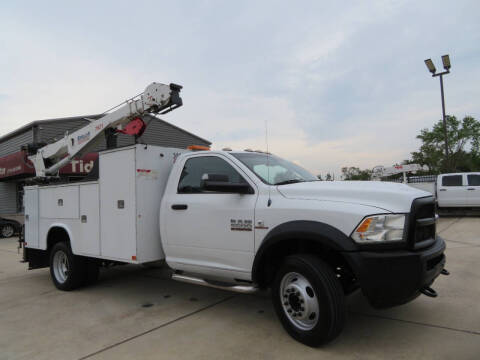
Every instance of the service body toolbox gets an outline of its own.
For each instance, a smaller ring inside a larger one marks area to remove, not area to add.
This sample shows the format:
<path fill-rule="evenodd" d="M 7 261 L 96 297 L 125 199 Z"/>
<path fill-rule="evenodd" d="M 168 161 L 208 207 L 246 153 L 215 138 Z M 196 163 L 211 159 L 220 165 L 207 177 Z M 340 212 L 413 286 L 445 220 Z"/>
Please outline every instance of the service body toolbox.
<path fill-rule="evenodd" d="M 47 250 L 47 232 L 56 225 L 60 226 L 68 233 L 73 253 L 80 255 L 131 263 L 141 263 L 162 260 L 164 256 L 160 240 L 159 213 L 160 203 L 171 168 L 177 157 L 187 150 L 145 145 L 135 145 L 102 152 L 99 157 L 99 179 L 95 181 L 44 186 L 25 186 L 25 202 L 26 206 L 25 237 L 28 242 L 27 252 L 33 249 Z M 56 224 L 60 218 L 62 223 Z"/>

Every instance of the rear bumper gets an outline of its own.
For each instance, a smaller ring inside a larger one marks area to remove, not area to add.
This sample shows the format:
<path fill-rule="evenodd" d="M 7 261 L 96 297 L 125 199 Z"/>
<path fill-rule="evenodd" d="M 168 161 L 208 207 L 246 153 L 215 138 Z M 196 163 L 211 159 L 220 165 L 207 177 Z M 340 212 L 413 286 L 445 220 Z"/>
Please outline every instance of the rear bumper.
<path fill-rule="evenodd" d="M 30 248 L 23 247 L 23 262 L 28 262 L 29 266 L 29 270 L 37 269 L 47 267 L 49 266 L 49 252 L 45 250 L 34 249 Z"/>
<path fill-rule="evenodd" d="M 445 244 L 442 238 L 438 237 L 433 245 L 420 251 L 409 251 L 405 250 L 380 252 L 367 251 L 351 252 L 345 252 L 344 255 L 352 268 L 358 280 L 363 293 L 374 307 L 388 307 L 403 304 L 412 300 L 419 295 L 421 289 L 432 284 L 445 266 Z"/>

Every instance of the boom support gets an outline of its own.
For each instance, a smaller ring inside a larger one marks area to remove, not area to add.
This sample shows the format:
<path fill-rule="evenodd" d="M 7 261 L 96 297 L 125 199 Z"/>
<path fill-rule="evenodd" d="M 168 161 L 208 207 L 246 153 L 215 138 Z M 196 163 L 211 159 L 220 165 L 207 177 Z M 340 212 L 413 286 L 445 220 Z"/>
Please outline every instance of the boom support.
<path fill-rule="evenodd" d="M 147 87 L 143 93 L 123 103 L 115 110 L 79 129 L 70 134 L 66 133 L 63 139 L 38 149 L 36 154 L 28 157 L 34 165 L 37 177 L 45 177 L 48 175 L 55 174 L 59 169 L 67 164 L 76 156 L 82 153 L 89 146 L 100 140 L 99 135 L 103 134 L 107 129 L 120 128 L 128 123 L 135 118 L 147 113 L 159 114 L 164 114 L 182 106 L 182 100 L 179 94 L 182 86 L 174 84 L 167 85 L 158 83 L 152 83 Z"/>
<path fill-rule="evenodd" d="M 417 164 L 408 164 L 404 165 L 396 165 L 389 167 L 377 166 L 373 168 L 372 173 L 373 179 L 379 180 L 383 177 L 385 177 L 401 173 L 403 173 L 403 182 L 406 183 L 407 181 L 406 174 L 409 172 L 416 173 L 417 171 L 428 170 L 428 167 Z"/>

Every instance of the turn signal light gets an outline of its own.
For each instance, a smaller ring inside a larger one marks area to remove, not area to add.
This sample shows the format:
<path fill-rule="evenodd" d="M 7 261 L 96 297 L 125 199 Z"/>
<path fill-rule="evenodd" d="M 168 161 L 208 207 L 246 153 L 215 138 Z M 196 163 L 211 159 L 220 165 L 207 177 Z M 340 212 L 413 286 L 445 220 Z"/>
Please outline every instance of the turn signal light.
<path fill-rule="evenodd" d="M 356 231 L 360 233 L 362 233 L 366 232 L 369 228 L 371 223 L 372 223 L 373 219 L 371 218 L 366 218 L 362 223 L 357 229 Z"/>

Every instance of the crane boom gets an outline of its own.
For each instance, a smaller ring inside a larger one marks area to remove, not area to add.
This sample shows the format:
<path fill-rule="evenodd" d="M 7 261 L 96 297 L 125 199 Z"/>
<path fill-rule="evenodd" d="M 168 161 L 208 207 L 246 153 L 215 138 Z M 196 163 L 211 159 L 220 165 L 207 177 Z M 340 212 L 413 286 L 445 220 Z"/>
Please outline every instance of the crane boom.
<path fill-rule="evenodd" d="M 404 182 L 406 183 L 406 173 L 410 172 L 415 173 L 422 170 L 428 170 L 428 167 L 417 164 L 407 164 L 405 165 L 396 165 L 389 167 L 377 166 L 373 168 L 372 173 L 373 178 L 379 180 L 380 178 L 389 176 L 401 173 L 403 173 Z"/>
<path fill-rule="evenodd" d="M 29 156 L 29 159 L 34 165 L 37 177 L 45 177 L 48 175 L 54 174 L 62 167 L 67 164 L 76 156 L 80 154 L 89 146 L 99 140 L 99 136 L 109 129 L 114 129 L 129 123 L 134 119 L 144 114 L 150 113 L 157 114 L 157 113 L 164 114 L 177 108 L 182 106 L 182 100 L 179 94 L 182 86 L 174 84 L 167 85 L 159 83 L 152 83 L 147 87 L 143 93 L 122 103 L 117 109 L 71 133 L 66 133 L 64 137 L 58 141 L 47 145 L 37 150 L 36 154 Z"/>

